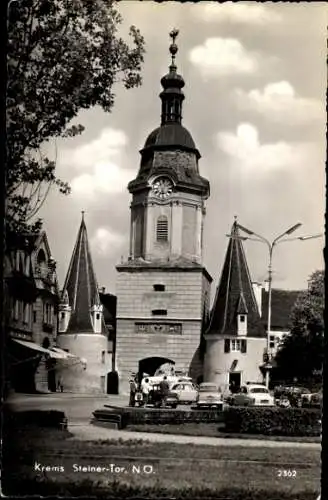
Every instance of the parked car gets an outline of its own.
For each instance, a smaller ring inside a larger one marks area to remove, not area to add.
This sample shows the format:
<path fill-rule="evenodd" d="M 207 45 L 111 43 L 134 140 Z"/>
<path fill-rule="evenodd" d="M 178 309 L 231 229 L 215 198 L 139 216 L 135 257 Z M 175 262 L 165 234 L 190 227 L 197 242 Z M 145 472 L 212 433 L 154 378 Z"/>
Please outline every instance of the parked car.
<path fill-rule="evenodd" d="M 282 397 L 287 397 L 290 402 L 291 406 L 296 407 L 302 407 L 308 403 L 311 395 L 311 391 L 305 387 L 295 386 L 277 386 L 274 390 L 274 396 L 276 400 L 280 399 Z"/>
<path fill-rule="evenodd" d="M 223 405 L 223 399 L 222 395 L 219 391 L 218 387 L 212 383 L 204 383 L 199 384 L 199 387 L 196 399 L 196 407 L 198 408 L 205 407 L 218 408 L 222 409 Z"/>
<path fill-rule="evenodd" d="M 241 387 L 240 391 L 236 394 L 232 395 L 230 399 L 230 404 L 237 406 L 275 406 L 275 400 L 268 389 L 264 385 L 258 384 L 248 384 Z"/>
<path fill-rule="evenodd" d="M 135 405 L 140 407 L 144 406 L 143 394 L 142 394 L 141 390 L 137 390 L 135 394 Z"/>
<path fill-rule="evenodd" d="M 195 402 L 197 398 L 197 394 L 198 394 L 196 386 L 191 382 L 182 382 L 184 383 L 180 383 L 172 385 L 170 392 L 177 395 L 177 396 L 179 403 L 184 404 L 191 404 Z"/>
<path fill-rule="evenodd" d="M 310 395 L 310 396 L 309 400 L 306 405 L 312 408 L 322 408 L 323 398 L 322 390 L 318 392 Z"/>
<path fill-rule="evenodd" d="M 151 389 L 149 393 L 148 400 L 148 404 L 152 405 L 156 407 L 161 407 L 162 405 L 162 396 L 161 389 L 159 384 L 154 384 Z M 169 392 L 166 398 L 166 404 L 165 406 L 173 408 L 176 408 L 178 404 L 178 398 L 176 394 L 169 391 Z"/>

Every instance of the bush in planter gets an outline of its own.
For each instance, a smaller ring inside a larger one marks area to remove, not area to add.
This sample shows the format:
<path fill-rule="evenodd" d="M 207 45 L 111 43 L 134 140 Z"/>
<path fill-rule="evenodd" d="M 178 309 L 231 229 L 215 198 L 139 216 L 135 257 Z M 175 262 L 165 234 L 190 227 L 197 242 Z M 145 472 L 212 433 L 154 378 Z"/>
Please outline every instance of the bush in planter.
<path fill-rule="evenodd" d="M 229 407 L 224 414 L 225 429 L 227 432 L 284 436 L 316 436 L 320 435 L 321 429 L 319 421 L 321 420 L 321 412 L 315 409 L 295 408 L 259 407 Z"/>

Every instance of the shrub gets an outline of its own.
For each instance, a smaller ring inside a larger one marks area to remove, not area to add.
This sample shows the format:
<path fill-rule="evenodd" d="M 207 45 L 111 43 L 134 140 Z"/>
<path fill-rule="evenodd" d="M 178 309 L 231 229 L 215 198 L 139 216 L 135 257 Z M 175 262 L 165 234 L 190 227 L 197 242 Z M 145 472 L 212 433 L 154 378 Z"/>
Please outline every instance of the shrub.
<path fill-rule="evenodd" d="M 30 411 L 19 412 L 11 413 L 6 413 L 5 417 L 5 421 L 8 427 L 20 427 L 31 426 L 42 427 L 63 428 L 67 429 L 67 419 L 64 412 L 55 410 L 44 411 L 40 410 L 32 410 Z"/>
<path fill-rule="evenodd" d="M 252 434 L 257 434 L 283 436 L 316 436 L 320 435 L 321 429 L 320 420 L 321 422 L 321 412 L 316 409 L 295 408 L 259 407 L 230 407 L 224 413 L 225 431 L 230 432 Z"/>

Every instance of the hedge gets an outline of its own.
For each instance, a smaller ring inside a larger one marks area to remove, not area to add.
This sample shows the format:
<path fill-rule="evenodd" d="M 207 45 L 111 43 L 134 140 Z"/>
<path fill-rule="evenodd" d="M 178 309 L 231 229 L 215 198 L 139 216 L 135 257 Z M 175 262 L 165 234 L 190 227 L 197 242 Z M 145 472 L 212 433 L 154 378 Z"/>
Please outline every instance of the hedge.
<path fill-rule="evenodd" d="M 224 413 L 225 430 L 228 432 L 238 433 L 283 436 L 319 436 L 321 432 L 321 411 L 317 409 L 295 408 L 263 407 L 228 407 Z"/>
<path fill-rule="evenodd" d="M 48 427 L 56 428 L 67 429 L 67 419 L 63 411 L 51 410 L 47 411 L 37 410 L 33 410 L 29 411 L 25 411 L 12 413 L 10 412 L 4 412 L 4 422 L 8 427 L 13 426 L 23 427 L 27 426 Z"/>
<path fill-rule="evenodd" d="M 176 424 L 204 422 L 209 423 L 219 423 L 223 421 L 223 411 L 211 409 L 195 410 L 163 409 L 141 408 L 108 408 L 105 408 L 94 411 L 93 414 L 96 420 L 108 421 L 110 422 L 117 421 L 117 416 L 122 424 L 119 425 L 120 429 L 133 424 L 155 424 L 159 425 L 170 424 Z"/>

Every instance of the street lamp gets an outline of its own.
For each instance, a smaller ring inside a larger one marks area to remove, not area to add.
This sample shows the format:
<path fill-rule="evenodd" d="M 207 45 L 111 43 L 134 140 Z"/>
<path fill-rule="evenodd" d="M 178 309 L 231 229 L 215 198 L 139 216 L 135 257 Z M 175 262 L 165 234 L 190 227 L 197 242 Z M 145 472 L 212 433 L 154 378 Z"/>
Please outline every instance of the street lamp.
<path fill-rule="evenodd" d="M 322 234 L 319 234 L 307 236 L 303 236 L 292 238 L 288 238 L 280 239 L 286 236 L 288 236 L 293 233 L 303 224 L 297 223 L 277 237 L 271 242 L 262 236 L 244 227 L 239 224 L 236 225 L 240 230 L 249 235 L 250 236 L 237 236 L 237 239 L 245 240 L 258 241 L 264 243 L 268 246 L 269 252 L 268 279 L 268 307 L 267 330 L 267 348 L 266 350 L 269 362 L 269 360 L 271 323 L 272 299 L 272 262 L 273 250 L 277 244 L 290 241 L 294 241 L 298 240 L 303 241 L 310 239 L 317 238 L 323 236 Z M 267 366 L 265 374 L 265 382 L 267 387 L 269 387 L 269 370 L 271 369 Z M 251 237 L 254 236 L 255 238 Z"/>

